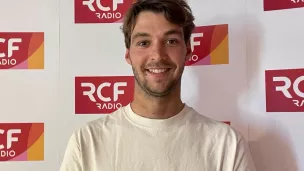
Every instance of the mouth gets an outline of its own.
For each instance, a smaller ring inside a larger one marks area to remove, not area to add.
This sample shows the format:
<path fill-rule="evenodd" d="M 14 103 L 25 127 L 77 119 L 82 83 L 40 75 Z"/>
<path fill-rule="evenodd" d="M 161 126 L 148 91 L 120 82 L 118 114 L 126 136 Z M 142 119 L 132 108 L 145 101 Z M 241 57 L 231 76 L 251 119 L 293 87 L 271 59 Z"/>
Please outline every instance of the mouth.
<path fill-rule="evenodd" d="M 159 79 L 163 80 L 167 79 L 171 70 L 171 68 L 149 68 L 151 69 L 146 69 L 147 76 L 150 77 L 154 79 Z"/>
<path fill-rule="evenodd" d="M 170 69 L 171 68 L 155 68 L 151 69 L 145 69 L 149 72 L 155 74 L 159 74 L 168 72 Z"/>

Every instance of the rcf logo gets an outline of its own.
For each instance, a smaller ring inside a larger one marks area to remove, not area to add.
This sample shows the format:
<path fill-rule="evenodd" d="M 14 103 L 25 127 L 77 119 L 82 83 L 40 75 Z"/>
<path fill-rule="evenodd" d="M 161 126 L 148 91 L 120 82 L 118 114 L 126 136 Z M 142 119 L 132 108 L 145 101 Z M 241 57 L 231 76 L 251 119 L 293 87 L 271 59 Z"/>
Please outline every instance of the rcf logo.
<path fill-rule="evenodd" d="M 21 33 L 10 32 L 8 33 L 0 32 L 0 69 L 44 69 L 44 33 L 40 33 L 20 32 Z"/>
<path fill-rule="evenodd" d="M 44 160 L 44 123 L 0 123 L 0 161 L 40 161 Z"/>
<path fill-rule="evenodd" d="M 109 23 L 122 22 L 123 17 L 126 12 L 135 1 L 136 0 L 75 0 L 75 23 Z"/>
<path fill-rule="evenodd" d="M 265 75 L 266 85 L 266 101 L 267 105 L 266 108 L 267 112 L 304 112 L 304 69 L 288 69 L 286 70 L 270 70 L 266 71 Z"/>
<path fill-rule="evenodd" d="M 281 10 L 286 9 L 297 8 L 304 7 L 304 0 L 264 0 L 264 11 Z"/>
<path fill-rule="evenodd" d="M 133 100 L 134 84 L 134 76 L 119 76 L 115 77 L 75 77 L 75 114 L 108 114 L 128 104 Z"/>
<path fill-rule="evenodd" d="M 209 65 L 224 64 L 228 64 L 229 62 L 228 35 L 228 26 L 229 25 L 226 24 L 222 25 L 204 26 L 196 27 L 191 36 L 191 43 L 192 55 L 190 59 L 186 62 L 186 66 L 195 65 Z"/>

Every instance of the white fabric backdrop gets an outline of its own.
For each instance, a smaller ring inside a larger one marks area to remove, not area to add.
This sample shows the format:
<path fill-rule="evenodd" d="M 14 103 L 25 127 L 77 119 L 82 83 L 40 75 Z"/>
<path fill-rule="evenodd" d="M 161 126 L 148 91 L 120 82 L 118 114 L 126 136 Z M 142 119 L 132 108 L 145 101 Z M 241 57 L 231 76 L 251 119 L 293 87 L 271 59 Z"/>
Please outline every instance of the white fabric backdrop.
<path fill-rule="evenodd" d="M 231 126 L 240 131 L 249 142 L 257 168 L 261 171 L 293 171 L 304 170 L 304 158 L 303 139 L 300 131 L 303 127 L 303 112 L 291 113 L 266 113 L 265 90 L 265 83 L 264 78 L 265 70 L 287 68 L 303 68 L 304 54 L 302 41 L 304 25 L 300 16 L 304 16 L 304 8 L 264 12 L 262 0 L 188 0 L 195 16 L 197 26 L 205 26 L 223 24 L 228 24 L 229 44 L 229 64 L 213 65 L 187 66 L 182 81 L 182 99 L 203 114 L 217 120 L 231 122 Z M 73 131 L 87 122 L 103 116 L 96 114 L 75 114 L 75 77 L 82 76 L 130 76 L 134 73 L 124 60 L 124 47 L 123 36 L 119 29 L 120 23 L 96 23 L 74 24 L 74 1 L 45 0 L 41 1 L 36 0 L 20 1 L 0 1 L 0 32 L 45 32 L 45 68 L 41 70 L 0 70 L 1 81 L 0 86 L 1 93 L 0 100 L 0 123 L 45 122 L 45 157 L 44 161 L 8 162 L 0 162 L 0 171 L 14 171 L 18 170 L 35 171 L 43 170 L 48 171 L 58 170 L 65 150 L 66 144 Z M 4 141 L 0 134 L 0 144 Z"/>

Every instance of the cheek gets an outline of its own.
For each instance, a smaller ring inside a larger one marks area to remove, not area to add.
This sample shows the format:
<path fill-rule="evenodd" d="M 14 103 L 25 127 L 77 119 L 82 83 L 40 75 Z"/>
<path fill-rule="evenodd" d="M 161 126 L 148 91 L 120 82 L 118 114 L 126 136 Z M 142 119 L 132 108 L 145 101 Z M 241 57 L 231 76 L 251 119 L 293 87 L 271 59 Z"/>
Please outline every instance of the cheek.
<path fill-rule="evenodd" d="M 179 46 L 177 47 L 175 47 L 171 49 L 167 49 L 169 50 L 167 51 L 170 55 L 172 58 L 172 60 L 183 63 L 186 59 L 186 54 L 187 56 L 186 49 L 186 48 Z"/>
<path fill-rule="evenodd" d="M 133 52 L 131 53 L 130 54 L 130 61 L 132 62 L 132 66 L 136 68 L 141 68 L 143 65 L 145 61 L 144 62 L 144 57 L 141 53 L 137 52 Z"/>
<path fill-rule="evenodd" d="M 173 63 L 174 63 L 179 67 L 184 66 L 186 61 L 186 56 L 181 54 L 184 54 L 182 53 L 178 53 L 180 54 L 176 54 L 172 55 L 171 59 Z"/>

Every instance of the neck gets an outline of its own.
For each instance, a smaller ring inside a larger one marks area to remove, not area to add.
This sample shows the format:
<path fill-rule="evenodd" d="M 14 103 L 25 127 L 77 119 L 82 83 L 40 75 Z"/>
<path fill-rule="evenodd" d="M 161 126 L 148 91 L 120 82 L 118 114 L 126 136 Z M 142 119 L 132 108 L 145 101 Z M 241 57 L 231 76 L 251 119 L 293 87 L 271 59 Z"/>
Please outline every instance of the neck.
<path fill-rule="evenodd" d="M 164 119 L 172 117 L 179 113 L 183 108 L 185 104 L 181 101 L 180 92 L 180 84 L 178 84 L 169 94 L 163 97 L 153 97 L 145 92 L 137 85 L 135 85 L 134 99 L 131 103 L 131 107 L 134 112 L 139 115 L 147 118 L 156 119 Z"/>

